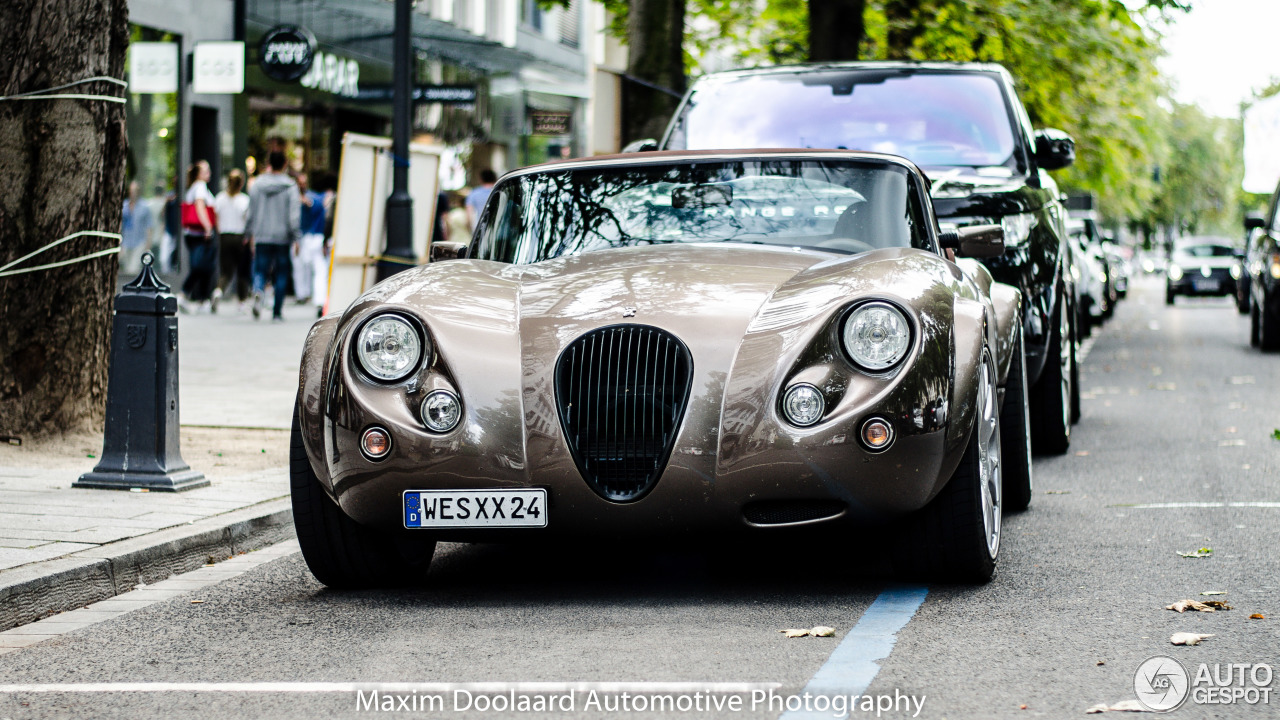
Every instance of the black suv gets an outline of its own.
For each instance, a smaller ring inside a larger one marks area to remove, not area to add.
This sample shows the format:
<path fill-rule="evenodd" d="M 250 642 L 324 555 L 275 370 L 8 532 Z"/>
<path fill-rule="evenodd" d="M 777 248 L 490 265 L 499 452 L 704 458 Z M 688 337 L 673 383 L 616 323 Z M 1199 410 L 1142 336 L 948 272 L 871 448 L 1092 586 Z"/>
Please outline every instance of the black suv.
<path fill-rule="evenodd" d="M 788 66 L 726 72 L 704 76 L 688 90 L 662 141 L 639 141 L 628 149 L 833 148 L 882 152 L 906 157 L 925 170 L 930 179 L 939 222 L 958 226 L 995 223 L 1005 227 L 1006 255 L 985 261 L 996 280 L 1020 287 L 1024 296 L 1024 332 L 1029 377 L 1035 384 L 1031 390 L 1033 439 L 1038 452 L 1061 454 L 1068 449 L 1071 425 L 1079 415 L 1075 289 L 1070 272 L 1071 258 L 1059 189 L 1046 171 L 1065 167 L 1074 161 L 1074 142 L 1057 130 L 1034 131 L 1008 72 L 999 65 L 877 62 Z"/>
<path fill-rule="evenodd" d="M 1246 250 L 1241 283 L 1247 286 L 1247 304 L 1251 320 L 1250 343 L 1264 350 L 1280 350 L 1280 185 L 1272 196 L 1269 210 L 1265 218 L 1248 217 L 1244 225 L 1251 234 Z"/>

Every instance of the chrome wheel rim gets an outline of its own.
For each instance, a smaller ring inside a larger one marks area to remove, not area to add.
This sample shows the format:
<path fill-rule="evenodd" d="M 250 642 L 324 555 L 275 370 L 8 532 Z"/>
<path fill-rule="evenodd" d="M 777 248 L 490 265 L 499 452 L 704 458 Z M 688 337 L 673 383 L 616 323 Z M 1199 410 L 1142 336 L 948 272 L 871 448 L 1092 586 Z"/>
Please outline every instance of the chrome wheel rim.
<path fill-rule="evenodd" d="M 988 358 L 984 358 L 979 383 L 979 404 L 976 430 L 978 443 L 981 500 L 984 530 L 988 553 L 991 558 L 995 558 L 999 547 L 1001 527 L 1002 476 L 998 410 L 996 400 L 996 385 L 993 365 Z"/>

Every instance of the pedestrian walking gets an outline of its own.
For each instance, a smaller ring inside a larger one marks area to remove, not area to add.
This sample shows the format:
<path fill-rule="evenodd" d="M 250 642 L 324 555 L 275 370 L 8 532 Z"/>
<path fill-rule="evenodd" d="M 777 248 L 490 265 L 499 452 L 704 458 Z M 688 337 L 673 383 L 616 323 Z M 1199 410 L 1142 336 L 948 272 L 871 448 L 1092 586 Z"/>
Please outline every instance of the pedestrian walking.
<path fill-rule="evenodd" d="M 295 293 L 299 304 L 311 303 L 318 308 L 323 308 L 327 295 L 328 265 L 325 260 L 326 195 L 310 188 L 308 174 L 299 172 L 296 177 L 299 192 L 301 241 L 294 247 L 293 274 Z"/>
<path fill-rule="evenodd" d="M 184 242 L 188 250 L 190 267 L 188 275 L 182 286 L 186 301 L 203 304 L 210 301 L 216 284 L 216 259 L 214 198 L 206 185 L 212 174 L 208 162 L 200 159 L 188 169 L 187 179 L 188 189 L 184 197 L 182 216 Z M 216 304 L 211 304 L 211 311 L 216 312 Z"/>
<path fill-rule="evenodd" d="M 231 282 L 234 275 L 235 281 L 234 291 L 243 311 L 252 289 L 252 281 L 250 265 L 246 257 L 251 255 L 245 231 L 250 202 L 247 194 L 243 192 L 244 175 L 239 169 L 234 169 L 228 174 L 226 189 L 217 195 L 214 202 L 217 218 L 219 237 L 219 279 L 217 288 L 213 291 L 216 299 L 231 290 Z"/>
<path fill-rule="evenodd" d="M 128 185 L 128 195 L 124 203 L 122 219 L 122 251 L 121 268 L 126 275 L 133 276 L 141 272 L 141 255 L 151 247 L 151 233 L 154 222 L 151 208 L 145 200 L 140 197 L 139 184 L 132 180 Z"/>
<path fill-rule="evenodd" d="M 472 229 L 466 207 L 465 196 L 459 192 L 445 194 L 449 201 L 450 209 L 446 212 L 444 220 L 445 230 L 445 238 L 451 242 L 469 243 L 471 239 Z"/>
<path fill-rule="evenodd" d="M 157 201 L 162 205 L 163 231 L 160 252 L 160 271 L 166 274 L 179 272 L 180 268 L 180 247 L 179 240 L 182 234 L 181 219 L 181 204 L 178 200 L 175 189 L 166 190 L 163 186 L 157 185 L 156 192 Z M 176 188 L 176 176 L 172 187 Z"/>
<path fill-rule="evenodd" d="M 254 255 L 253 290 L 253 317 L 260 318 L 263 303 L 262 298 L 268 274 L 272 276 L 274 293 L 272 320 L 278 322 L 283 321 L 282 309 L 291 269 L 290 248 L 300 240 L 301 203 L 295 182 L 284 172 L 286 161 L 284 153 L 274 150 L 268 157 L 268 170 L 256 180 L 250 194 L 249 220 L 246 229 Z"/>
<path fill-rule="evenodd" d="M 494 171 L 486 168 L 480 172 L 481 185 L 473 189 L 466 198 L 466 205 L 470 227 L 475 228 L 480 214 L 491 193 L 497 178 Z"/>

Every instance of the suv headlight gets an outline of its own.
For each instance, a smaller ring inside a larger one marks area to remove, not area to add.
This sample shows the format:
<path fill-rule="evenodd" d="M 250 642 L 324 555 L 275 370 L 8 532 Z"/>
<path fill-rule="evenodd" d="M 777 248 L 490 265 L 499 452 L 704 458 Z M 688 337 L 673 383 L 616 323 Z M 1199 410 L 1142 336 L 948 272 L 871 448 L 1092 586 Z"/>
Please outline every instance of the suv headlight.
<path fill-rule="evenodd" d="M 1000 224 L 1004 232 L 1005 247 L 1019 247 L 1028 240 L 1032 229 L 1037 225 L 1037 217 L 1031 213 L 1018 214 L 1005 216 L 1000 219 Z"/>
<path fill-rule="evenodd" d="M 1168 269 L 1168 276 L 1171 280 L 1178 281 L 1184 276 L 1184 272 L 1181 267 L 1176 264 L 1171 264 Z"/>
<path fill-rule="evenodd" d="M 885 302 L 870 302 L 856 308 L 846 319 L 841 333 L 844 349 L 855 364 L 867 370 L 875 372 L 886 370 L 898 364 L 905 356 L 910 344 L 911 333 L 909 324 L 903 313 L 895 307 Z"/>
<path fill-rule="evenodd" d="M 365 323 L 358 333 L 356 344 L 357 357 L 363 370 L 375 379 L 385 382 L 394 382 L 406 377 L 416 369 L 424 354 L 429 354 L 430 346 L 411 323 L 400 315 L 387 314 L 377 316 Z"/>

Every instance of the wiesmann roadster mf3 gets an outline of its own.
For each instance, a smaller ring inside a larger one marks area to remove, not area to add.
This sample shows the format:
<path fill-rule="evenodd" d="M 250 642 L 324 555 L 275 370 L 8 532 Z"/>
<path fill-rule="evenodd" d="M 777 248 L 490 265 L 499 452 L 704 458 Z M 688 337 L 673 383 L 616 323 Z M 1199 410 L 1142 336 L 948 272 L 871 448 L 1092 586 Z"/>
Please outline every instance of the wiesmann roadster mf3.
<path fill-rule="evenodd" d="M 965 257 L 990 257 L 1004 251 L 998 225 L 939 233 L 922 172 L 902 158 L 865 153 L 799 150 L 647 153 L 537 166 L 508 174 L 495 186 L 470 245 L 437 246 L 438 261 L 396 275 L 312 327 L 303 355 L 291 460 L 294 516 L 303 555 L 318 580 L 354 588 L 423 578 L 438 540 L 519 542 L 546 537 L 634 538 L 783 537 L 796 531 L 848 533 L 876 522 L 899 528 L 892 547 L 903 574 L 977 581 L 990 578 L 997 564 L 1003 511 L 1027 506 L 1032 490 L 1020 294 Z"/>

